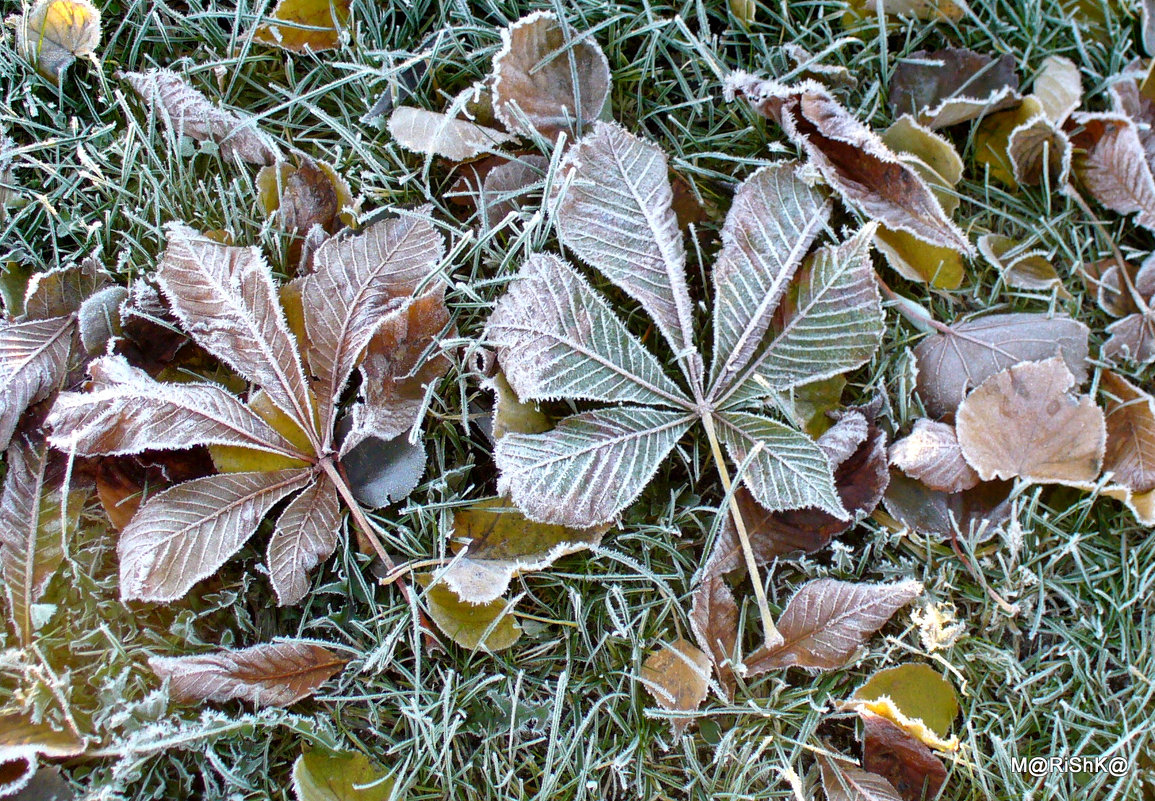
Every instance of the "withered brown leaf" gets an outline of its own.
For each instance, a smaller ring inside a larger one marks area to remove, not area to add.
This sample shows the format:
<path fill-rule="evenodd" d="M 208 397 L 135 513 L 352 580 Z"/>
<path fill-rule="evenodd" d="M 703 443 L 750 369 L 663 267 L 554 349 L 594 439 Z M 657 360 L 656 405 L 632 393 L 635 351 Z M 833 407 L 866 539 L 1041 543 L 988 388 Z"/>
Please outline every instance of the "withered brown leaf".
<path fill-rule="evenodd" d="M 322 684 L 341 670 L 346 661 L 319 644 L 301 640 L 282 640 L 237 650 L 224 650 L 198 655 L 175 657 L 150 657 L 149 666 L 158 677 L 169 682 L 170 697 L 179 704 L 209 701 L 246 700 L 258 706 L 287 706 L 315 693 Z"/>
<path fill-rule="evenodd" d="M 981 482 L 974 488 L 957 493 L 947 493 L 931 489 L 921 482 L 894 468 L 883 501 L 886 510 L 902 524 L 913 530 L 926 534 L 936 534 L 945 538 L 960 536 L 968 537 L 981 531 L 988 537 L 994 534 L 996 527 L 1009 517 L 1011 510 L 1009 498 L 1013 483 L 999 481 Z"/>
<path fill-rule="evenodd" d="M 947 771 L 941 760 L 925 745 L 886 718 L 867 712 L 862 712 L 863 728 L 863 768 L 884 778 L 894 787 L 905 801 L 929 801 L 937 797 L 946 779 Z"/>
<path fill-rule="evenodd" d="M 997 58 L 961 48 L 948 48 L 936 51 L 916 51 L 898 61 L 889 88 L 889 107 L 894 117 L 909 113 L 933 129 L 946 127 L 977 118 L 1014 105 L 1019 101 L 1019 82 L 1013 56 L 1005 54 Z"/>
<path fill-rule="evenodd" d="M 848 762 L 831 758 L 820 754 L 818 758 L 826 801 L 905 801 L 888 781 L 876 774 L 864 770 Z"/>
<path fill-rule="evenodd" d="M 892 445 L 889 452 L 890 463 L 933 490 L 949 493 L 961 492 L 979 484 L 978 476 L 963 457 L 953 425 L 919 418 L 910 434 Z"/>
<path fill-rule="evenodd" d="M 710 673 L 710 658 L 686 639 L 679 639 L 669 644 L 663 644 L 647 658 L 641 668 L 640 677 L 649 692 L 660 705 L 667 710 L 687 712 L 696 710 L 707 696 Z M 671 723 L 675 735 L 683 733 L 692 720 L 685 718 L 672 718 Z"/>
<path fill-rule="evenodd" d="M 1107 440 L 1103 466 L 1104 471 L 1112 473 L 1112 483 L 1103 490 L 1104 494 L 1123 501 L 1143 525 L 1155 525 L 1155 399 L 1116 373 L 1105 370 L 1101 373 L 1100 390 L 1105 396 Z"/>

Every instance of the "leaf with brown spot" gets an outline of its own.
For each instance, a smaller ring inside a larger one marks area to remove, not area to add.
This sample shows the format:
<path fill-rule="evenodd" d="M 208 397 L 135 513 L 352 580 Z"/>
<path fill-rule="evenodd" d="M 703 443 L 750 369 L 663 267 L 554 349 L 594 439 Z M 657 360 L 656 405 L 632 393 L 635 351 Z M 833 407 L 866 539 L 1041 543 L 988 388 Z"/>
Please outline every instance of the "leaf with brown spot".
<path fill-rule="evenodd" d="M 932 129 L 946 127 L 977 118 L 1016 105 L 1020 99 L 1018 92 L 1019 82 L 1013 57 L 1008 54 L 995 57 L 960 48 L 949 48 L 931 52 L 918 50 L 898 61 L 889 88 L 889 107 L 894 117 L 911 114 Z"/>
<path fill-rule="evenodd" d="M 1144 525 L 1155 525 L 1155 399 L 1116 373 L 1105 370 L 1101 373 L 1100 390 L 1105 397 L 1107 439 L 1103 468 L 1105 472 L 1112 473 L 1112 483 L 1102 490 L 1104 494 L 1124 502 Z"/>
<path fill-rule="evenodd" d="M 154 114 L 174 136 L 187 136 L 199 142 L 210 141 L 218 145 L 222 157 L 226 159 L 237 158 L 254 164 L 271 164 L 282 158 L 278 147 L 269 137 L 260 131 L 254 119 L 218 107 L 199 91 L 190 86 L 184 77 L 168 69 L 152 69 L 145 73 L 121 73 L 118 77 L 126 80 Z"/>
<path fill-rule="evenodd" d="M 970 254 L 973 250 L 965 235 L 949 218 L 923 178 L 884 144 L 870 129 L 857 120 L 820 85 L 811 80 L 790 88 L 774 81 L 760 81 L 746 74 L 736 73 L 727 82 L 727 95 L 743 95 L 758 112 L 779 122 L 787 136 L 804 150 L 810 161 L 845 202 L 892 229 L 905 232 L 929 244 Z"/>
<path fill-rule="evenodd" d="M 749 656 L 746 662 L 749 676 L 775 669 L 798 667 L 820 670 L 840 668 L 846 665 L 866 639 L 884 625 L 896 611 L 922 593 L 923 587 L 919 581 L 906 581 L 888 584 L 853 583 L 830 579 L 818 579 L 803 585 L 790 600 L 777 623 L 784 642 L 770 650 L 763 646 Z"/>
<path fill-rule="evenodd" d="M 889 453 L 890 463 L 933 490 L 949 493 L 961 492 L 979 484 L 978 476 L 963 457 L 953 426 L 925 419 L 918 419 L 910 435 L 892 444 Z"/>
<path fill-rule="evenodd" d="M 818 759 L 826 801 L 905 801 L 889 781 L 876 774 L 864 770 L 846 761 L 838 760 L 819 754 Z"/>
<path fill-rule="evenodd" d="M 1045 361 L 1021 363 L 988 378 L 965 399 L 958 409 L 956 431 L 963 454 L 983 480 L 1021 478 L 1032 483 L 1058 483 L 1083 487 L 1096 478 L 1102 468 L 1106 435 L 1104 415 L 1089 396 L 1078 397 L 1070 392 L 1077 382 L 1061 358 L 1052 358 Z"/>
<path fill-rule="evenodd" d="M 640 677 L 647 690 L 660 706 L 667 710 L 684 712 L 695 711 L 707 696 L 711 669 L 709 657 L 686 639 L 678 639 L 672 643 L 663 645 L 648 656 L 641 668 Z M 675 735 L 681 735 L 692 721 L 688 718 L 672 718 L 670 722 Z"/>
<path fill-rule="evenodd" d="M 277 22 L 262 22 L 252 34 L 253 40 L 297 53 L 319 52 L 336 48 L 339 44 L 341 31 L 348 25 L 352 0 L 279 0 L 270 18 Z"/>
<path fill-rule="evenodd" d="M 868 771 L 884 778 L 896 789 L 904 801 L 929 801 L 937 797 L 946 780 L 947 772 L 941 760 L 925 745 L 885 718 L 868 712 L 860 713 L 863 721 L 863 767 Z"/>
<path fill-rule="evenodd" d="M 346 661 L 321 645 L 303 640 L 279 640 L 238 650 L 222 650 L 205 654 L 177 657 L 149 657 L 149 666 L 158 677 L 169 682 L 170 697 L 177 703 L 217 702 L 239 699 L 250 702 L 257 706 L 288 706 L 315 693 L 323 683 L 341 671 Z"/>
<path fill-rule="evenodd" d="M 579 34 L 552 12 L 538 11 L 524 17 L 502 31 L 502 48 L 494 58 L 492 91 L 494 111 L 498 120 L 509 130 L 526 134 L 536 131 L 548 138 L 554 138 L 564 129 L 574 138 L 586 126 L 598 119 L 609 96 L 610 76 L 608 61 L 603 51 L 593 38 Z"/>
<path fill-rule="evenodd" d="M 931 416 L 942 417 L 953 414 L 968 392 L 994 374 L 1018 362 L 1046 359 L 1060 353 L 1079 384 L 1086 379 L 1089 329 L 1082 323 L 1067 317 L 1027 313 L 996 314 L 951 325 L 949 331 L 931 335 L 916 347 L 914 351 L 918 366 L 917 391 Z"/>

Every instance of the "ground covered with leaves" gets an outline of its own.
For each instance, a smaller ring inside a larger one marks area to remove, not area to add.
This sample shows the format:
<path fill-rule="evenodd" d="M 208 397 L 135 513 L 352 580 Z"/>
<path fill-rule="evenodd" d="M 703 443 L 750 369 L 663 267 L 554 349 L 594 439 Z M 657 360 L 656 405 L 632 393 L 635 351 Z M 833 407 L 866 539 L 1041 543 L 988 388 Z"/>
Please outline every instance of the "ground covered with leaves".
<path fill-rule="evenodd" d="M 0 326 L 0 561 L 6 622 L 0 637 L 0 794 L 26 798 L 543 799 L 664 798 L 893 799 L 1155 798 L 1155 385 L 1155 72 L 1155 25 L 1143 5 L 1105 0 L 653 3 L 169 3 L 42 0 L 12 7 L 0 46 L 0 209 L 4 316 Z"/>

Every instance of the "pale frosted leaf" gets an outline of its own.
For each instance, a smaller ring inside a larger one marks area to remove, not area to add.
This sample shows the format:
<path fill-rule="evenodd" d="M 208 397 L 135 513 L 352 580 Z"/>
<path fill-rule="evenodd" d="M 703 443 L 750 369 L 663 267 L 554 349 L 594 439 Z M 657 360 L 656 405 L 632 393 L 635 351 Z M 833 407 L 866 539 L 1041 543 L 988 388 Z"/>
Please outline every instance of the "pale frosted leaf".
<path fill-rule="evenodd" d="M 647 657 L 641 668 L 640 677 L 647 690 L 662 708 L 673 711 L 688 712 L 696 710 L 707 696 L 711 671 L 711 662 L 709 657 L 687 640 L 679 639 L 669 644 L 661 646 Z M 672 718 L 670 722 L 675 735 L 681 735 L 691 722 L 689 718 Z"/>
<path fill-rule="evenodd" d="M 917 346 L 914 352 L 918 363 L 917 389 L 929 414 L 938 418 L 953 413 L 968 392 L 992 375 L 1020 361 L 1042 360 L 1060 353 L 1079 384 L 1086 379 L 1089 329 L 1082 323 L 1063 316 L 1049 317 L 1044 314 L 1010 313 L 993 315 L 952 325 L 950 333 L 935 333 Z"/>
<path fill-rule="evenodd" d="M 416 153 L 439 156 L 455 161 L 465 161 L 495 150 L 500 146 L 516 138 L 515 135 L 445 114 L 407 106 L 401 106 L 393 111 L 388 123 L 389 132 L 401 146 Z"/>
<path fill-rule="evenodd" d="M 118 285 L 113 285 L 97 291 L 82 302 L 77 313 L 78 331 L 82 345 L 88 354 L 96 355 L 105 351 L 110 340 L 121 332 L 121 322 L 120 311 L 122 306 L 129 297 L 129 289 Z"/>
<path fill-rule="evenodd" d="M 597 119 L 609 95 L 610 73 L 607 57 L 592 37 L 580 37 L 551 12 L 539 11 L 524 17 L 502 31 L 502 47 L 493 61 L 493 103 L 495 115 L 508 130 L 529 133 L 534 129 L 551 138 L 561 131 L 579 132 L 581 126 Z"/>
<path fill-rule="evenodd" d="M 1106 330 L 1111 336 L 1102 348 L 1102 356 L 1106 359 L 1116 362 L 1128 360 L 1144 366 L 1155 361 L 1155 315 L 1140 313 L 1134 313 L 1111 324 Z"/>
<path fill-rule="evenodd" d="M 531 195 L 536 195 L 535 189 L 541 186 L 543 178 L 548 171 L 549 159 L 544 156 L 530 154 L 520 156 L 515 160 L 496 166 L 485 175 L 483 182 L 484 214 L 489 228 L 496 228 L 506 216 L 524 206 L 531 212 L 536 210 L 536 204 L 530 201 Z"/>
<path fill-rule="evenodd" d="M 293 765 L 292 786 L 297 801 L 389 801 L 393 797 L 394 779 L 388 778 L 371 763 L 368 757 L 361 753 L 334 753 L 318 748 L 302 754 Z"/>
<path fill-rule="evenodd" d="M 175 657 L 149 657 L 149 666 L 158 677 L 169 682 L 170 698 L 179 703 L 242 699 L 258 706 L 287 706 L 313 694 L 322 684 L 341 670 L 346 661 L 321 645 L 301 640 L 282 640 L 237 650 L 224 650 L 198 655 Z"/>
<path fill-rule="evenodd" d="M 1123 73 L 1112 77 L 1107 90 L 1112 102 L 1112 109 L 1115 113 L 1106 117 L 1121 116 L 1131 119 L 1144 152 L 1148 166 L 1155 165 L 1155 131 L 1151 128 L 1155 120 L 1155 102 L 1141 90 L 1149 69 L 1147 61 L 1137 60 L 1127 65 Z"/>
<path fill-rule="evenodd" d="M 1015 68 L 1015 59 L 1010 55 L 995 57 L 960 48 L 948 48 L 940 51 L 915 51 L 898 61 L 889 88 L 889 104 L 893 117 L 910 114 L 931 128 L 949 127 L 1015 105 L 1019 99 L 1019 81 Z"/>
<path fill-rule="evenodd" d="M 598 122 L 593 131 L 568 150 L 555 186 L 565 193 L 554 199 L 554 212 L 563 243 L 642 305 L 671 345 L 676 356 L 700 360 L 693 350 L 692 307 L 685 276 L 685 250 L 672 203 L 673 195 L 666 156 L 658 146 L 633 135 L 617 124 Z"/>
<path fill-rule="evenodd" d="M 273 402 L 307 432 L 316 428 L 308 383 L 305 377 L 295 339 L 289 331 L 268 264 L 257 249 L 220 245 L 181 223 L 167 225 L 168 245 L 157 270 L 157 279 L 183 329 L 200 345 L 266 391 Z"/>
<path fill-rule="evenodd" d="M 22 440 L 13 443 L 6 453 L 7 472 L 0 501 L 0 564 L 9 602 L 10 615 L 21 642 L 28 644 L 33 642 L 35 628 L 31 608 L 40 600 L 51 578 L 63 562 L 66 544 L 74 531 L 86 498 L 85 491 L 71 490 L 65 500 L 62 486 L 65 470 L 64 457 L 40 445 Z M 67 517 L 61 503 L 66 502 Z"/>
<path fill-rule="evenodd" d="M 336 547 L 342 520 L 342 512 L 337 491 L 326 474 L 321 473 L 314 482 L 291 501 L 280 515 L 268 546 L 267 560 L 271 581 L 281 607 L 297 603 L 305 597 L 309 587 L 308 574 L 312 569 L 330 556 Z"/>
<path fill-rule="evenodd" d="M 20 417 L 28 406 L 45 398 L 60 384 L 67 369 L 75 327 L 74 317 L 67 316 L 6 325 L 0 324 L 0 447 L 7 447 Z"/>
<path fill-rule="evenodd" d="M 1042 70 L 1033 85 L 1032 93 L 1039 101 L 1047 117 L 1053 122 L 1060 125 L 1080 106 L 1083 90 L 1081 76 L 1078 66 L 1071 60 L 1061 56 L 1050 56 L 1044 60 Z"/>
<path fill-rule="evenodd" d="M 55 729 L 45 722 L 35 722 L 27 716 L 19 714 L 0 715 L 0 797 L 8 797 L 27 787 L 37 770 L 38 757 L 59 759 L 77 756 L 86 749 L 86 741 L 73 732 Z M 23 796 L 17 795 L 17 801 Z"/>
<path fill-rule="evenodd" d="M 714 354 L 710 380 L 724 385 L 749 363 L 762 343 L 780 301 L 803 258 L 829 219 L 830 206 L 821 193 L 800 180 L 797 163 L 785 162 L 763 168 L 744 182 L 737 191 L 722 231 L 722 247 L 713 270 L 715 293 L 714 318 Z"/>
<path fill-rule="evenodd" d="M 826 246 L 817 251 L 808 267 L 800 273 L 798 291 L 785 322 L 771 331 L 770 340 L 736 379 L 727 386 L 716 385 L 710 394 L 721 405 L 739 404 L 754 398 L 845 372 L 869 361 L 881 342 L 884 326 L 881 299 L 870 256 L 870 247 L 876 226 L 868 225 L 837 247 Z"/>
<path fill-rule="evenodd" d="M 529 258 L 496 307 L 486 327 L 486 340 L 495 347 L 511 385 L 521 400 L 544 400 L 568 398 L 676 406 L 686 406 L 689 402 L 679 388 L 664 373 L 661 366 L 582 277 L 555 255 L 535 254 Z"/>
<path fill-rule="evenodd" d="M 1009 137 L 1007 154 L 1011 162 L 1014 180 L 1020 185 L 1038 185 L 1048 181 L 1047 186 L 1064 187 L 1068 181 L 1072 158 L 1072 148 L 1069 138 L 1058 125 L 1044 115 L 1040 115 L 1014 129 Z"/>
<path fill-rule="evenodd" d="M 886 146 L 876 134 L 855 118 L 822 86 L 812 81 L 789 87 L 774 81 L 762 81 L 743 73 L 735 73 L 726 82 L 727 95 L 743 95 L 756 111 L 779 122 L 788 137 L 804 150 L 810 162 L 845 202 L 893 230 L 904 231 L 927 243 L 970 255 L 972 248 L 963 232 L 952 222 L 934 193 L 917 171 Z"/>
<path fill-rule="evenodd" d="M 933 490 L 951 493 L 960 492 L 976 486 L 980 479 L 964 458 L 953 426 L 926 419 L 918 419 L 910 435 L 892 444 L 889 456 L 890 462 L 911 477 L 920 481 Z"/>
<path fill-rule="evenodd" d="M 297 454 L 297 448 L 246 405 L 219 385 L 207 382 L 169 383 L 157 382 L 146 373 L 132 366 L 122 356 L 108 356 L 93 361 L 88 369 L 96 387 L 90 392 L 63 392 L 57 399 L 46 423 L 54 432 L 50 439 L 53 446 L 85 456 L 136 454 L 146 450 L 182 449 L 199 445 L 235 445 L 288 455 Z"/>
<path fill-rule="evenodd" d="M 198 581 L 212 574 L 247 541 L 270 509 L 285 496 L 308 485 L 313 477 L 310 469 L 292 469 L 270 472 L 220 474 L 192 480 L 171 488 L 149 499 L 140 509 L 122 533 L 118 544 L 121 595 L 124 600 L 136 599 L 166 602 L 180 598 Z"/>
<path fill-rule="evenodd" d="M 890 782 L 881 776 L 866 771 L 850 763 L 820 755 L 818 759 L 821 771 L 822 782 L 827 801 L 905 801 Z"/>
<path fill-rule="evenodd" d="M 53 317 L 63 317 L 78 312 L 85 300 L 107 283 L 107 277 L 100 272 L 96 260 L 86 259 L 78 264 L 71 264 L 44 272 L 34 273 L 28 281 L 24 302 L 24 319 L 29 320 L 41 320 Z"/>
<path fill-rule="evenodd" d="M 842 519 L 848 518 L 836 491 L 831 465 L 822 449 L 805 434 L 771 419 L 744 412 L 729 411 L 717 416 L 718 434 L 735 464 L 742 464 L 758 442 L 763 445 L 743 476 L 743 481 L 759 504 L 770 511 L 816 507 Z"/>
<path fill-rule="evenodd" d="M 100 11 L 87 0 L 36 0 L 32 7 L 15 20 L 17 47 L 21 53 L 45 77 L 59 84 L 66 68 L 78 58 L 94 56 L 101 38 Z"/>
<path fill-rule="evenodd" d="M 1084 486 L 1095 479 L 1102 468 L 1106 436 L 1104 415 L 1089 396 L 1078 397 L 1070 392 L 1077 382 L 1061 358 L 1052 358 L 1044 361 L 1020 363 L 988 378 L 968 396 L 958 408 L 956 430 L 963 455 L 983 480 L 1021 478 L 1028 482 L 1066 484 Z"/>
<path fill-rule="evenodd" d="M 152 69 L 145 73 L 127 72 L 118 76 L 126 80 L 170 131 L 200 141 L 216 142 L 224 159 L 237 158 L 254 164 L 269 164 L 281 159 L 281 153 L 273 141 L 257 127 L 256 120 L 216 106 L 203 94 L 189 85 L 183 76 L 168 69 Z"/>
<path fill-rule="evenodd" d="M 608 522 L 638 496 L 682 434 L 687 430 L 693 418 L 677 412 L 635 407 L 623 407 L 584 413 L 564 419 L 551 431 L 533 435 L 507 433 L 497 444 L 495 456 L 500 469 L 499 492 L 510 492 L 514 502 L 530 519 L 585 529 Z"/>
<path fill-rule="evenodd" d="M 883 626 L 897 610 L 922 593 L 923 587 L 917 580 L 887 584 L 855 583 L 829 579 L 818 579 L 807 583 L 793 596 L 778 621 L 778 629 L 784 639 L 782 644 L 773 649 L 762 648 L 748 657 L 747 666 L 751 674 L 794 666 L 816 669 L 836 669 L 845 666 L 865 640 Z"/>
<path fill-rule="evenodd" d="M 453 511 L 452 545 L 460 553 L 441 575 L 442 580 L 461 600 L 476 604 L 489 603 L 504 594 L 514 576 L 545 569 L 563 556 L 600 544 L 605 527 L 577 529 L 531 521 L 501 498 L 480 501 Z"/>
<path fill-rule="evenodd" d="M 1083 130 L 1072 138 L 1073 144 L 1082 151 L 1074 158 L 1073 171 L 1088 193 L 1104 206 L 1122 215 L 1137 213 L 1135 223 L 1150 229 L 1155 229 L 1155 184 L 1136 125 L 1128 117 L 1115 114 L 1091 113 L 1075 113 L 1072 118 Z"/>
<path fill-rule="evenodd" d="M 1113 481 L 1122 484 L 1134 492 L 1141 493 L 1155 489 L 1155 399 L 1116 373 L 1104 370 L 1101 374 L 1100 389 L 1105 395 L 1107 441 L 1103 469 L 1113 473 Z"/>
<path fill-rule="evenodd" d="M 302 292 L 305 326 L 309 341 L 308 360 L 312 373 L 319 379 L 316 390 L 321 410 L 322 431 L 331 431 L 337 402 L 349 377 L 387 312 L 401 306 L 416 287 L 435 270 L 443 255 L 443 238 L 428 219 L 429 207 L 424 207 L 411 214 L 374 224 L 358 235 L 328 239 L 316 252 L 314 272 L 305 278 Z"/>

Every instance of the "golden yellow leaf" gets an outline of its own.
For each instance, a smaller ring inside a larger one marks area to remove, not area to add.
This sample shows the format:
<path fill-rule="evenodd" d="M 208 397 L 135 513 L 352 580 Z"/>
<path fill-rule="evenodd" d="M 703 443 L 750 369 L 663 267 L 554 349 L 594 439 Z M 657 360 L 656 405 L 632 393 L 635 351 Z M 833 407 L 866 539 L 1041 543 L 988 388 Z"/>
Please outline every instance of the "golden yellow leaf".
<path fill-rule="evenodd" d="M 1008 151 L 1011 134 L 1020 126 L 1025 124 L 1037 116 L 1043 114 L 1043 107 L 1037 98 L 1028 95 L 1017 108 L 992 114 L 984 119 L 975 133 L 975 160 L 980 164 L 988 167 L 992 176 L 1009 187 L 1017 189 L 1018 185 L 1014 177 L 1013 166 Z"/>
<path fill-rule="evenodd" d="M 272 16 L 277 22 L 261 23 L 252 37 L 256 41 L 298 53 L 323 51 L 336 48 L 339 44 L 340 34 L 349 20 L 351 0 L 279 0 Z"/>
<path fill-rule="evenodd" d="M 65 69 L 78 58 L 93 55 L 100 40 L 100 12 L 87 0 L 40 0 L 22 16 L 17 18 L 17 44 L 20 51 L 44 77 L 58 84 Z"/>

